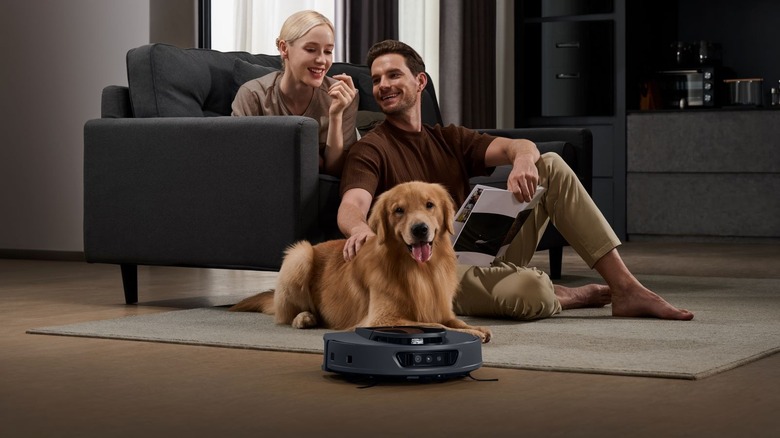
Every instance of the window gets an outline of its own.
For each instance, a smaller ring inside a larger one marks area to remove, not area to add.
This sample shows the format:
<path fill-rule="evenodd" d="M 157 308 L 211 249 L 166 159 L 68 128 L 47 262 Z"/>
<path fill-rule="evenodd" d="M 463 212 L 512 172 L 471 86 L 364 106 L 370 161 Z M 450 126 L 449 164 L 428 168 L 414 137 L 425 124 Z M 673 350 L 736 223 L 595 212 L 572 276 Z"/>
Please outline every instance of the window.
<path fill-rule="evenodd" d="M 335 23 L 335 10 L 336 0 L 290 0 L 278 1 L 256 0 L 213 0 L 211 4 L 211 47 L 216 50 L 223 51 L 244 51 L 252 53 L 277 54 L 275 41 L 279 34 L 280 29 L 285 19 L 297 11 L 308 9 L 316 10 L 329 18 Z"/>

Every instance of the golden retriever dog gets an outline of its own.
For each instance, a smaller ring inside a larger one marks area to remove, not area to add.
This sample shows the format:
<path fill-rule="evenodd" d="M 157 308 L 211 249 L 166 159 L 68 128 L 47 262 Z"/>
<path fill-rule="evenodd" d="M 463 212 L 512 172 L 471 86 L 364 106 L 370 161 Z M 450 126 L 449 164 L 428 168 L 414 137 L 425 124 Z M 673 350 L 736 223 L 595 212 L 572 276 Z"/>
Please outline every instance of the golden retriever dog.
<path fill-rule="evenodd" d="M 313 246 L 304 240 L 287 249 L 279 274 L 275 291 L 267 291 L 245 299 L 230 308 L 235 311 L 257 311 L 274 315 L 278 324 L 290 324 L 296 328 L 320 327 L 341 330 L 363 327 L 394 326 L 420 326 L 444 328 L 469 333 L 486 342 L 493 336 L 488 328 L 470 326 L 456 317 L 452 309 L 452 302 L 459 286 L 456 270 L 456 259 L 450 238 L 455 206 L 448 192 L 441 185 L 418 182 L 411 182 L 396 186 L 378 197 L 368 221 L 376 236 L 367 240 L 353 260 L 346 262 L 343 257 L 344 240 L 327 241 Z"/>

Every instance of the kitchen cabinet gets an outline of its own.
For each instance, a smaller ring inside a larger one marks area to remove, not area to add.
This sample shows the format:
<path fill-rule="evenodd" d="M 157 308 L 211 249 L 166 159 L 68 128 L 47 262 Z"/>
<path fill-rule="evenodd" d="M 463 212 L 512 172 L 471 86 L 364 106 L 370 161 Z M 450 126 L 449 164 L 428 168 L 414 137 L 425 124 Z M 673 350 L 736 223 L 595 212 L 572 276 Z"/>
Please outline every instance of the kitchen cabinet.
<path fill-rule="evenodd" d="M 523 127 L 549 126 L 589 128 L 593 134 L 594 144 L 592 197 L 619 237 L 625 238 L 625 80 L 622 72 L 625 65 L 625 0 L 566 0 L 550 1 L 536 0 L 522 2 L 522 6 L 516 9 L 516 69 L 518 76 L 516 88 L 516 125 Z"/>
<path fill-rule="evenodd" d="M 711 150 L 704 137 L 723 147 L 731 141 L 749 158 L 776 165 L 778 161 L 768 147 L 777 143 L 780 133 L 766 129 L 780 125 L 780 111 L 767 108 L 770 90 L 780 79 L 780 59 L 777 55 L 780 29 L 775 23 L 780 15 L 780 2 L 761 0 L 743 0 L 737 6 L 729 0 L 523 0 L 515 10 L 515 106 L 515 122 L 518 127 L 555 126 L 587 127 L 594 133 L 593 198 L 621 239 L 704 234 L 721 237 L 729 233 L 744 237 L 777 236 L 777 204 L 771 202 L 762 209 L 743 205 L 746 199 L 759 199 L 767 186 L 777 190 L 777 170 L 762 173 L 744 167 L 731 172 L 717 169 L 717 162 L 732 163 L 741 159 L 724 155 L 726 150 Z M 724 98 L 712 108 L 646 112 L 639 111 L 644 81 L 667 62 L 675 41 L 695 42 L 704 40 L 722 44 L 722 63 L 739 78 L 764 77 L 763 101 L 765 106 L 743 112 L 724 106 Z M 673 145 L 675 155 L 711 166 L 705 170 L 647 170 L 653 159 L 646 154 L 673 152 L 659 147 Z M 728 203 L 751 215 L 718 213 L 723 204 L 706 188 L 721 181 L 739 188 L 744 197 Z M 683 194 L 671 200 L 677 207 L 674 215 L 658 215 L 667 190 L 678 185 L 684 186 Z M 706 216 L 690 218 L 690 211 L 706 212 Z M 749 231 L 737 231 L 737 223 L 748 224 Z M 709 134 L 702 136 L 698 130 L 707 125 Z"/>
<path fill-rule="evenodd" d="M 780 110 L 761 109 L 743 110 L 736 109 L 722 110 L 635 112 L 627 116 L 627 232 L 630 239 L 656 239 L 663 238 L 707 240 L 780 238 L 780 196 L 780 156 L 775 152 L 780 136 Z"/>

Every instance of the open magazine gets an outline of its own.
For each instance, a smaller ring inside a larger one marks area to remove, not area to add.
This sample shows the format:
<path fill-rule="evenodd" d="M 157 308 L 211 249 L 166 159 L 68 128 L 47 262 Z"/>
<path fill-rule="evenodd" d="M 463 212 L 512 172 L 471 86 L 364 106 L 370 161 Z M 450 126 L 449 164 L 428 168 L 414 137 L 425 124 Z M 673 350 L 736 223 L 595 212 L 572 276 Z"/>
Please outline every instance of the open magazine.
<path fill-rule="evenodd" d="M 454 232 L 452 240 L 459 264 L 489 266 L 496 257 L 503 255 L 525 221 L 539 201 L 545 189 L 539 185 L 531 202 L 519 202 L 510 191 L 483 185 L 476 185 L 456 214 L 454 224 Z"/>

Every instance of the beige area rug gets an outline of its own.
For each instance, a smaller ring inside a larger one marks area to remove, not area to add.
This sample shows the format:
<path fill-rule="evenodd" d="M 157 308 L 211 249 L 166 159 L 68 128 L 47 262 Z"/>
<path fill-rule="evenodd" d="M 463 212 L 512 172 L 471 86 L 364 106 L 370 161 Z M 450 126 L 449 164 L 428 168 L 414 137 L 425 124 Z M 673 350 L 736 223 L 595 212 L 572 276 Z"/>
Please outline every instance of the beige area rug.
<path fill-rule="evenodd" d="M 780 350 L 780 279 L 744 279 L 656 276 L 639 276 L 642 282 L 677 306 L 691 310 L 696 314 L 694 321 L 686 322 L 611 317 L 610 308 L 569 310 L 546 320 L 522 323 L 513 321 L 463 318 L 473 324 L 489 326 L 493 331 L 493 340 L 482 348 L 484 366 L 521 369 L 688 379 L 700 379 L 770 355 Z M 36 334 L 74 336 L 237 348 L 323 354 L 323 335 L 330 330 L 300 330 L 274 324 L 272 317 L 260 314 L 227 312 L 226 307 L 211 307 L 33 329 L 27 333 Z M 583 277 L 571 285 L 589 281 Z"/>

